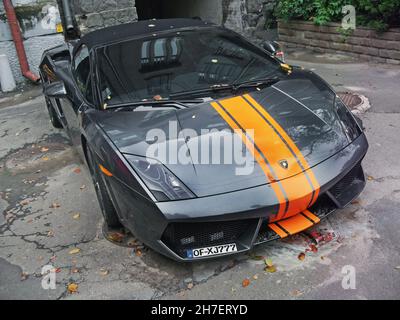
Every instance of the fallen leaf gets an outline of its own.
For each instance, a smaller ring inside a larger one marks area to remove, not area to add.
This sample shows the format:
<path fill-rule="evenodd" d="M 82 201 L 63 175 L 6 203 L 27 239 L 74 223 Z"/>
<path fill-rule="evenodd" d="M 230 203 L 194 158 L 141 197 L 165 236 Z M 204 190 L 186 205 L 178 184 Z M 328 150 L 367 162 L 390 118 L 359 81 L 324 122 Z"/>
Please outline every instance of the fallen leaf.
<path fill-rule="evenodd" d="M 79 273 L 79 269 L 78 268 L 74 268 L 70 271 L 73 273 Z"/>
<path fill-rule="evenodd" d="M 107 276 L 109 273 L 109 271 L 105 269 L 100 269 L 100 273 L 99 271 L 100 275 L 105 276 Z"/>
<path fill-rule="evenodd" d="M 304 252 L 302 252 L 298 255 L 298 259 L 301 261 L 303 261 L 304 260 L 306 256 Z"/>
<path fill-rule="evenodd" d="M 49 161 L 49 157 L 46 156 L 41 159 L 44 161 Z"/>
<path fill-rule="evenodd" d="M 135 255 L 139 257 L 143 256 L 142 255 L 142 251 L 140 249 L 136 249 L 138 250 L 135 250 Z"/>
<path fill-rule="evenodd" d="M 273 263 L 271 259 L 265 259 L 264 261 L 266 266 L 268 267 L 272 267 L 273 265 Z"/>
<path fill-rule="evenodd" d="M 295 289 L 296 290 L 292 290 L 290 293 L 291 296 L 297 297 L 303 294 L 303 292 L 299 290 Z"/>
<path fill-rule="evenodd" d="M 41 152 L 45 152 L 49 151 L 49 148 L 45 147 L 42 147 L 40 150 Z"/>
<path fill-rule="evenodd" d="M 375 180 L 374 177 L 370 176 L 369 176 L 366 178 L 370 181 Z"/>
<path fill-rule="evenodd" d="M 59 273 L 63 270 L 60 268 L 56 268 L 55 271 L 55 273 Z"/>
<path fill-rule="evenodd" d="M 59 208 L 61 205 L 59 203 L 55 202 L 53 202 L 50 206 L 49 208 L 56 209 L 54 208 Z"/>
<path fill-rule="evenodd" d="M 113 233 L 109 233 L 108 236 L 107 236 L 110 241 L 119 242 L 119 243 L 122 242 L 122 241 L 125 236 L 125 235 L 119 232 L 111 232 Z"/>
<path fill-rule="evenodd" d="M 69 285 L 68 283 L 67 289 L 70 294 L 76 293 L 78 289 L 78 285 L 75 283 L 70 283 Z"/>
<path fill-rule="evenodd" d="M 22 206 L 24 206 L 29 204 L 29 200 L 27 199 L 23 200 L 20 202 L 21 207 Z"/>
<path fill-rule="evenodd" d="M 248 279 L 244 279 L 242 282 L 242 287 L 246 287 L 249 286 L 250 282 L 250 280 Z"/>
<path fill-rule="evenodd" d="M 318 248 L 313 244 L 310 244 L 310 248 L 313 253 L 314 253 L 318 252 Z"/>
<path fill-rule="evenodd" d="M 76 168 L 72 171 L 77 174 L 81 173 L 81 169 L 80 168 Z"/>
<path fill-rule="evenodd" d="M 190 291 L 194 286 L 193 283 L 189 283 L 187 286 L 187 287 Z"/>
<path fill-rule="evenodd" d="M 275 273 L 277 270 L 275 266 L 273 265 L 271 266 L 266 266 L 266 268 L 264 270 L 267 272 L 271 273 Z"/>
<path fill-rule="evenodd" d="M 73 219 L 76 220 L 80 219 L 80 213 L 77 213 L 73 215 Z"/>
<path fill-rule="evenodd" d="M 25 281 L 28 277 L 29 275 L 27 273 L 23 272 L 21 275 L 21 279 L 20 277 L 21 281 Z"/>
<path fill-rule="evenodd" d="M 49 232 L 48 230 L 47 236 L 50 237 L 54 237 L 54 233 L 51 229 Z"/>
<path fill-rule="evenodd" d="M 258 279 L 258 275 L 257 274 L 253 276 L 253 279 L 256 280 Z"/>
<path fill-rule="evenodd" d="M 134 247 L 138 246 L 138 244 L 137 240 L 133 239 L 135 240 L 129 240 L 127 243 L 128 246 L 130 247 Z"/>
<path fill-rule="evenodd" d="M 79 248 L 75 248 L 71 250 L 70 249 L 69 254 L 72 254 L 70 255 L 75 254 L 76 254 L 80 252 L 80 249 Z"/>
<path fill-rule="evenodd" d="M 86 187 L 86 185 L 82 185 L 80 188 L 80 190 L 84 190 Z"/>

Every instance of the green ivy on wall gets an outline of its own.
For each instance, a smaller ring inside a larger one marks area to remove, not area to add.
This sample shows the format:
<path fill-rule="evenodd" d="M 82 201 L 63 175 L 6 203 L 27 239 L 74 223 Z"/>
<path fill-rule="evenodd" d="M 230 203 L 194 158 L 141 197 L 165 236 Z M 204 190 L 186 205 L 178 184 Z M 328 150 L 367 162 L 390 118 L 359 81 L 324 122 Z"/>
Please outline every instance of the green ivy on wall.
<path fill-rule="evenodd" d="M 396 27 L 400 26 L 400 0 L 280 0 L 276 6 L 275 15 L 279 18 L 284 20 L 299 19 L 307 21 L 312 21 L 319 26 L 331 22 L 340 22 L 343 16 L 342 11 L 342 7 L 346 5 L 352 5 L 356 8 L 357 24 L 370 27 L 380 31 L 384 31 L 391 27 Z"/>

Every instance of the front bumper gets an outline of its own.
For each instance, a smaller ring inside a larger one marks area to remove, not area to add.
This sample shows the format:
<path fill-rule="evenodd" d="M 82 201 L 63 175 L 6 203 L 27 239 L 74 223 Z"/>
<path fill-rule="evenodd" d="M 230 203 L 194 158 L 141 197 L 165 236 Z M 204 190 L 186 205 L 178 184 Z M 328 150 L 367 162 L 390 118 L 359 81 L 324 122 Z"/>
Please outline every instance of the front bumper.
<path fill-rule="evenodd" d="M 124 223 L 136 236 L 153 249 L 177 261 L 192 261 L 204 259 L 215 258 L 215 256 L 193 259 L 187 259 L 186 250 L 236 242 L 238 251 L 234 253 L 249 251 L 253 246 L 280 238 L 272 229 L 268 228 L 270 218 L 277 210 L 276 198 L 272 189 L 269 184 L 249 189 L 212 196 L 179 201 L 161 202 L 145 206 L 147 212 L 143 214 L 132 214 L 132 201 L 126 209 Z M 315 204 L 308 210 L 321 219 L 326 217 L 335 210 L 344 207 L 360 194 L 366 184 L 361 164 L 369 146 L 363 133 L 351 144 L 330 158 L 319 164 L 312 169 L 320 185 L 320 194 Z M 122 192 L 114 193 L 117 197 Z"/>

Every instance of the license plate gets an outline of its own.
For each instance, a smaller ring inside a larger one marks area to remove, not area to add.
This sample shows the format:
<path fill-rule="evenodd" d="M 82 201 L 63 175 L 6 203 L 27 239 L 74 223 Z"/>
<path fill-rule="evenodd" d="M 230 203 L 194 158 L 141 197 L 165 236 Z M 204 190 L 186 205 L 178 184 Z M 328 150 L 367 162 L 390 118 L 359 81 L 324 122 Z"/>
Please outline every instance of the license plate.
<path fill-rule="evenodd" d="M 236 244 L 231 244 L 222 245 L 207 247 L 187 250 L 187 258 L 192 259 L 200 258 L 201 257 L 219 255 L 228 253 L 237 252 L 237 248 Z"/>

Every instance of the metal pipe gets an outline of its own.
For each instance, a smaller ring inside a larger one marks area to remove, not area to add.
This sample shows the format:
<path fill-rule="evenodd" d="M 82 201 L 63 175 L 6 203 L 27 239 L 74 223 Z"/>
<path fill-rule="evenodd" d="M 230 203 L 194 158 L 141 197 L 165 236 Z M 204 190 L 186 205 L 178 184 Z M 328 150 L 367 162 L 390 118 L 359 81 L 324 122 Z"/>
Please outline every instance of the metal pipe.
<path fill-rule="evenodd" d="M 28 79 L 37 84 L 40 80 L 40 77 L 33 73 L 30 69 L 25 50 L 21 33 L 20 29 L 15 12 L 15 10 L 11 0 L 3 0 L 4 7 L 9 25 L 18 57 L 21 71 L 23 76 Z"/>
<path fill-rule="evenodd" d="M 62 4 L 65 21 L 65 29 L 68 31 L 72 31 L 74 28 L 73 17 L 69 1 L 65 0 L 62 0 Z"/>

